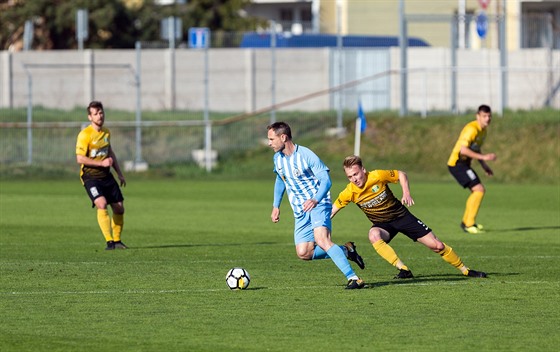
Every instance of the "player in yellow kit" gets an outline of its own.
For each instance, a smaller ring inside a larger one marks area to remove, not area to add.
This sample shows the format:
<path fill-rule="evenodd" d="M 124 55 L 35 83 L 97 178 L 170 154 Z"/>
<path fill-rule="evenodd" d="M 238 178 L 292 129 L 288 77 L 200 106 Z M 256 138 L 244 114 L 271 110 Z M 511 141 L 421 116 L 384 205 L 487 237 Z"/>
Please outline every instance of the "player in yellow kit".
<path fill-rule="evenodd" d="M 395 170 L 376 170 L 367 172 L 363 165 L 361 158 L 357 156 L 347 156 L 343 163 L 345 174 L 350 182 L 333 204 L 331 217 L 351 202 L 355 203 L 364 213 L 373 224 L 368 233 L 369 239 L 377 253 L 388 262 L 397 268 L 400 272 L 393 278 L 398 279 L 413 278 L 413 274 L 397 255 L 393 248 L 389 245 L 390 241 L 400 232 L 413 240 L 421 243 L 441 256 L 443 260 L 459 270 L 467 277 L 486 278 L 486 273 L 469 269 L 452 248 L 438 239 L 429 227 L 411 213 L 407 208 L 413 205 L 415 201 L 411 198 L 407 175 L 403 171 Z M 398 200 L 391 191 L 387 183 L 399 183 L 402 189 L 402 201 Z"/>
<path fill-rule="evenodd" d="M 491 108 L 487 105 L 480 105 L 476 115 L 476 120 L 470 122 L 463 128 L 448 160 L 447 164 L 450 172 L 460 185 L 471 190 L 471 193 L 467 200 L 464 214 L 460 226 L 466 233 L 477 234 L 483 232 L 483 226 L 476 223 L 476 218 L 485 193 L 485 188 L 478 176 L 471 166 L 472 159 L 478 160 L 483 169 L 488 176 L 492 176 L 493 172 L 486 162 L 496 160 L 496 154 L 492 153 L 485 154 L 480 150 L 486 138 L 487 128 L 491 122 L 492 115 Z"/>
<path fill-rule="evenodd" d="M 121 240 L 121 234 L 124 222 L 124 197 L 111 171 L 111 166 L 116 171 L 121 186 L 125 186 L 126 182 L 110 142 L 110 130 L 103 126 L 105 118 L 102 102 L 92 101 L 87 108 L 88 118 L 91 124 L 82 130 L 77 137 L 76 152 L 77 163 L 81 164 L 80 176 L 85 189 L 93 204 L 97 209 L 97 220 L 106 241 L 106 250 L 121 249 L 128 248 Z M 112 220 L 107 208 L 110 204 L 113 214 Z"/>

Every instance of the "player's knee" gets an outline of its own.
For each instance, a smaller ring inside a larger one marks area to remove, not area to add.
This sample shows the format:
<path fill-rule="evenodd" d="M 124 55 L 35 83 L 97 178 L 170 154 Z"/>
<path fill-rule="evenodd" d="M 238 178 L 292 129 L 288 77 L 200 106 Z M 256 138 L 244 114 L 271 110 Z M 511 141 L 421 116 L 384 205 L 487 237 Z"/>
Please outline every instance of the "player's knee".
<path fill-rule="evenodd" d="M 471 190 L 474 192 L 478 192 L 485 193 L 485 188 L 483 184 L 480 183 L 478 184 L 474 186 L 473 186 Z"/>
<path fill-rule="evenodd" d="M 112 209 L 115 214 L 123 215 L 125 211 L 124 207 L 122 203 L 114 203 L 116 204 L 111 204 Z"/>
<path fill-rule="evenodd" d="M 368 234 L 369 239 L 371 243 L 374 243 L 382 239 L 380 230 L 375 229 L 371 229 Z"/>
<path fill-rule="evenodd" d="M 445 247 L 444 243 L 443 243 L 440 241 L 436 240 L 431 244 L 430 249 L 436 253 L 438 253 L 442 251 Z"/>
<path fill-rule="evenodd" d="M 96 199 L 95 198 L 94 203 L 95 207 L 98 209 L 104 210 L 107 209 L 108 204 L 107 203 L 105 199 L 106 198 L 101 197 Z"/>
<path fill-rule="evenodd" d="M 311 260 L 313 256 L 313 252 L 307 251 L 297 251 L 297 255 L 299 259 L 304 260 Z"/>
<path fill-rule="evenodd" d="M 442 244 L 441 246 L 437 245 L 438 246 L 433 246 L 435 247 L 431 248 L 433 252 L 438 253 L 439 253 L 445 248 Z"/>

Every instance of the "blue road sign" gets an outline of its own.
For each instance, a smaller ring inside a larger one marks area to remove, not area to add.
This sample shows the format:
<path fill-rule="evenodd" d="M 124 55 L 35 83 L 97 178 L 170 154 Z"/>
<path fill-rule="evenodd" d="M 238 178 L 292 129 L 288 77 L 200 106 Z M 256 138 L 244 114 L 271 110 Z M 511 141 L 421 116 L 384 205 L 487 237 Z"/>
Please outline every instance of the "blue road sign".
<path fill-rule="evenodd" d="M 210 32 L 208 28 L 202 27 L 193 27 L 189 29 L 189 37 L 188 44 L 190 48 L 208 48 L 210 39 Z"/>

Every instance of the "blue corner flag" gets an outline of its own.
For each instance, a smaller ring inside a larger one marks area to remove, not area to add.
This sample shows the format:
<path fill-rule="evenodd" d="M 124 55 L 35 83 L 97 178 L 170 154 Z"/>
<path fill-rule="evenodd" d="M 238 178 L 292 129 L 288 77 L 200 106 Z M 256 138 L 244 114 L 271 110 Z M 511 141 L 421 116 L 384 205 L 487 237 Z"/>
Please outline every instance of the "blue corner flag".
<path fill-rule="evenodd" d="M 366 117 L 363 111 L 361 101 L 359 101 L 358 106 L 357 116 L 360 121 L 360 131 L 361 133 L 365 132 L 367 125 Z"/>

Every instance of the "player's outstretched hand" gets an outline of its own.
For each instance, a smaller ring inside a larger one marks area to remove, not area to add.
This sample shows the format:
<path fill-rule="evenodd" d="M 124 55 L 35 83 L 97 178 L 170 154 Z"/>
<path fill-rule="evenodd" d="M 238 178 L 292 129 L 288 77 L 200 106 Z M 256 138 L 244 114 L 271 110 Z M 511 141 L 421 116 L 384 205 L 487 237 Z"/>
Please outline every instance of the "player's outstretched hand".
<path fill-rule="evenodd" d="M 118 175 L 121 187 L 125 187 L 126 185 L 126 181 L 123 175 Z"/>
<path fill-rule="evenodd" d="M 403 195 L 402 200 L 401 199 L 402 204 L 408 207 L 414 205 L 414 201 L 410 195 Z"/>

